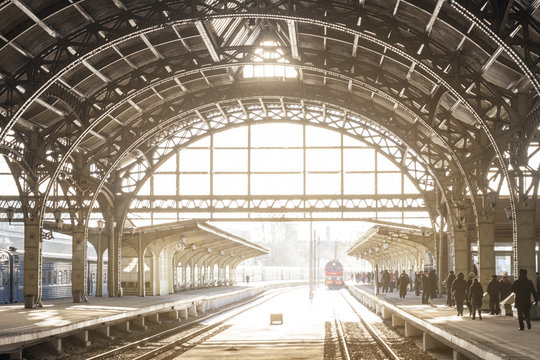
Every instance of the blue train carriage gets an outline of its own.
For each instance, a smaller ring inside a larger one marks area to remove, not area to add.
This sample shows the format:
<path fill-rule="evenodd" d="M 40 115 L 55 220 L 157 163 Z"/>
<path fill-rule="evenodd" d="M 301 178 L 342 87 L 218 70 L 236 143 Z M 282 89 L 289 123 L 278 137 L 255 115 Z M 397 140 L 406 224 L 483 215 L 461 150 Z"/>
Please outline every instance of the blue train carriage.
<path fill-rule="evenodd" d="M 42 299 L 64 298 L 71 297 L 72 281 L 72 262 L 71 255 L 67 254 L 44 253 L 42 267 Z M 24 302 L 23 294 L 24 280 L 24 252 L 12 248 L 10 249 L 0 249 L 0 277 L 2 280 L 0 287 L 0 303 L 11 303 Z M 97 262 L 95 258 L 89 258 L 87 289 L 89 295 L 95 295 L 96 290 L 97 268 Z M 104 272 L 107 272 L 106 265 L 104 265 Z"/>

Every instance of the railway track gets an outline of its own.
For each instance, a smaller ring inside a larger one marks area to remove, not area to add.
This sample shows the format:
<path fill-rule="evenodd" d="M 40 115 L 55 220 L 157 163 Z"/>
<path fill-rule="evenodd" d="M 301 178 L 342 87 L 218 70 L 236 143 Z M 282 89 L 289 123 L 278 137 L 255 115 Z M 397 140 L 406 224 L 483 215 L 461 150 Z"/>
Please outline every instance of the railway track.
<path fill-rule="evenodd" d="M 340 355 L 342 359 L 347 360 L 362 358 L 376 358 L 396 360 L 402 359 L 391 347 L 388 343 L 385 336 L 367 322 L 357 310 L 343 289 L 339 291 L 331 293 L 331 300 L 333 308 L 336 333 Z M 342 314 L 347 311 L 353 313 L 361 323 L 349 321 L 348 323 L 342 320 Z"/>
<path fill-rule="evenodd" d="M 291 289 L 280 289 L 267 292 L 256 297 L 219 310 L 211 314 L 179 325 L 175 327 L 113 349 L 88 358 L 86 360 L 119 359 L 129 359 L 133 360 L 156 359 L 167 357 L 171 351 L 178 355 L 186 351 L 226 328 L 225 322 L 251 309 L 260 305 L 274 297 L 290 290 Z"/>

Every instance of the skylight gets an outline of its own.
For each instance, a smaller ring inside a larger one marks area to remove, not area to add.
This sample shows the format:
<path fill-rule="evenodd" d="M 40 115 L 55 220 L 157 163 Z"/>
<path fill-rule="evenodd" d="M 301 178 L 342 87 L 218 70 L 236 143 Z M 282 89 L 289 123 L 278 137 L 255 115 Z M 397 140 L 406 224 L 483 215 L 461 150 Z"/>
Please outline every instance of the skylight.
<path fill-rule="evenodd" d="M 273 77 L 290 78 L 297 78 L 297 71 L 294 67 L 286 65 L 266 64 L 262 64 L 260 65 L 245 65 L 243 68 L 243 74 L 244 78 L 256 78 L 260 77 L 269 78 Z M 273 41 L 265 41 L 261 43 L 261 47 L 256 49 L 254 53 L 253 60 L 255 62 L 274 62 L 287 64 L 288 60 L 284 57 L 284 53 L 282 49 L 278 48 L 278 43 Z"/>

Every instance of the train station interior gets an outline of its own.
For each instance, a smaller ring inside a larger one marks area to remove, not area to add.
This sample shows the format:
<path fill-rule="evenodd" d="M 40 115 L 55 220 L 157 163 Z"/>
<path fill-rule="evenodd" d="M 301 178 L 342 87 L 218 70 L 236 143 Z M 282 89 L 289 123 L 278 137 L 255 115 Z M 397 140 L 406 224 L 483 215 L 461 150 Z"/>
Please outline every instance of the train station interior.
<path fill-rule="evenodd" d="M 262 358 L 272 350 L 275 359 L 303 358 L 540 359 L 540 307 L 529 294 L 531 327 L 520 333 L 515 295 L 498 298 L 495 314 L 486 288 L 492 279 L 516 282 L 524 269 L 537 292 L 540 288 L 540 214 L 538 189 L 540 181 L 540 0 L 49 0 L 0 0 L 0 334 L 0 359 L 38 359 L 45 349 L 58 358 L 108 358 L 97 353 L 115 342 L 162 327 L 196 320 L 248 300 L 270 297 L 257 314 L 240 316 L 214 338 L 209 335 L 174 358 Z M 485 293 L 481 309 L 490 315 L 468 327 L 469 316 L 456 317 L 451 291 L 446 282 L 450 273 L 477 279 Z M 380 272 L 407 273 L 410 284 L 407 297 L 380 292 Z M 384 324 L 391 329 L 369 341 L 382 348 L 371 353 L 346 345 L 349 338 L 379 331 Z M 429 304 L 421 303 L 414 280 L 425 271 L 437 274 Z M 413 344 L 415 349 L 387 351 L 384 336 Z M 345 307 L 357 302 L 354 309 L 342 315 L 344 326 L 326 304 Z M 264 331 L 247 323 L 264 316 Z M 289 301 L 279 300 L 281 292 L 290 289 Z M 336 279 L 340 291 L 325 290 Z"/>

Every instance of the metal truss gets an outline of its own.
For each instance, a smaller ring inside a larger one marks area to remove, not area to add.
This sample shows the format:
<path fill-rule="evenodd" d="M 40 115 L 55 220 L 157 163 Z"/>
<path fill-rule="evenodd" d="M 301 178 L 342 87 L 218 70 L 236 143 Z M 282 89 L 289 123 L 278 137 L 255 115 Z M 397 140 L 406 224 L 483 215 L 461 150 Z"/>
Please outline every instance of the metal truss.
<path fill-rule="evenodd" d="M 356 132 L 340 124 L 353 124 L 346 112 L 360 114 L 382 125 L 378 135 L 368 134 L 368 138 L 395 136 L 403 141 L 398 154 L 404 167 L 424 163 L 411 178 L 430 185 L 425 173 L 458 198 L 467 191 L 474 197 L 483 187 L 491 159 L 497 156 L 503 177 L 509 178 L 500 144 L 515 143 L 516 137 L 531 138 L 536 129 L 537 112 L 533 109 L 524 122 L 512 111 L 517 91 L 538 95 L 537 8 L 516 0 L 503 9 L 477 2 L 385 1 L 374 4 L 343 1 L 248 1 L 240 3 L 217 1 L 165 1 L 149 4 L 108 3 L 98 11 L 88 2 L 59 3 L 52 6 L 33 5 L 34 9 L 20 1 L 5 2 L 0 10 L 20 14 L 15 26 L 0 38 L 0 57 L 10 61 L 0 63 L 0 135 L 4 148 L 17 150 L 22 156 L 10 156 L 10 161 L 21 164 L 24 196 L 47 196 L 62 176 L 66 185 L 86 182 L 85 187 L 72 191 L 81 207 L 90 206 L 79 198 L 85 193 L 94 193 L 104 187 L 112 195 L 120 185 L 129 192 L 137 188 L 165 156 L 168 146 L 152 148 L 165 142 L 176 143 L 171 134 L 182 133 L 184 145 L 208 132 L 240 124 L 242 112 L 250 122 L 252 101 L 264 102 L 258 111 L 280 112 L 264 104 L 266 96 L 281 94 L 282 108 L 291 112 L 290 99 L 313 99 L 339 107 L 341 113 L 324 125 L 340 131 Z M 240 68 L 249 63 L 263 36 L 269 36 L 280 44 L 298 72 L 298 84 L 278 83 L 261 87 L 241 77 Z M 38 46 L 27 40 L 31 33 L 42 40 Z M 229 103 L 239 98 L 238 110 Z M 371 141 L 382 149 L 391 147 Z M 260 96 L 249 100 L 254 90 Z M 410 152 L 416 159 L 407 159 Z"/>
<path fill-rule="evenodd" d="M 344 195 L 331 196 L 327 195 L 308 195 L 286 196 L 282 195 L 270 196 L 179 196 L 135 196 L 130 209 L 130 213 L 180 213 L 184 212 L 195 213 L 225 213 L 248 212 L 276 212 L 280 213 L 293 212 L 309 213 L 320 212 L 372 212 L 383 211 L 402 212 L 411 211 L 415 212 L 427 210 L 421 194 L 409 194 L 405 195 L 395 194 L 393 195 L 356 195 L 352 196 Z"/>

